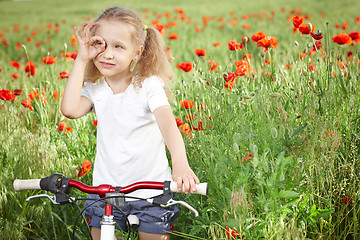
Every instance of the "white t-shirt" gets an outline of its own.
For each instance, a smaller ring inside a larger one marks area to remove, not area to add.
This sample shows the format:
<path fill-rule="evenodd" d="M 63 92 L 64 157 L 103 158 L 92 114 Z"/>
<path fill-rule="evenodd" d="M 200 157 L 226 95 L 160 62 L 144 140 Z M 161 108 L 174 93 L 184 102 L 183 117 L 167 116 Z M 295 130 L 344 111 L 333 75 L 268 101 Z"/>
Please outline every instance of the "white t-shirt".
<path fill-rule="evenodd" d="M 93 109 L 96 114 L 98 122 L 97 127 L 97 149 L 93 172 L 93 185 L 109 184 L 115 186 L 125 186 L 140 181 L 163 181 L 172 179 L 166 155 L 165 144 L 153 113 L 156 108 L 165 105 L 169 105 L 167 97 L 163 88 L 165 83 L 159 78 L 155 76 L 143 80 L 142 87 L 134 88 L 133 84 L 129 85 L 125 92 L 114 95 L 112 90 L 104 79 L 100 84 L 86 83 L 82 91 L 81 95 L 86 96 L 93 104 Z M 145 198 L 154 196 L 160 194 L 159 190 L 139 190 L 127 195 Z"/>

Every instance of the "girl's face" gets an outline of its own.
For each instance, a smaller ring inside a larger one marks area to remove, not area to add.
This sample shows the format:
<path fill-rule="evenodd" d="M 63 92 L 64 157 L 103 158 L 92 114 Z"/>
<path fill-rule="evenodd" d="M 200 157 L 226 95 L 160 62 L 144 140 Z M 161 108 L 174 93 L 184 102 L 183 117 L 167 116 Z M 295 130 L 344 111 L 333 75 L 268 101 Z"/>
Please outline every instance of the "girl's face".
<path fill-rule="evenodd" d="M 120 21 L 99 20 L 99 24 L 95 31 L 95 36 L 102 37 L 106 44 L 105 50 L 96 56 L 93 61 L 95 65 L 102 75 L 108 80 L 112 80 L 127 79 L 130 73 L 130 64 L 132 60 L 137 60 L 140 55 L 142 50 L 142 46 L 135 46 L 134 42 L 132 39 L 133 29 L 130 25 L 123 23 Z"/>

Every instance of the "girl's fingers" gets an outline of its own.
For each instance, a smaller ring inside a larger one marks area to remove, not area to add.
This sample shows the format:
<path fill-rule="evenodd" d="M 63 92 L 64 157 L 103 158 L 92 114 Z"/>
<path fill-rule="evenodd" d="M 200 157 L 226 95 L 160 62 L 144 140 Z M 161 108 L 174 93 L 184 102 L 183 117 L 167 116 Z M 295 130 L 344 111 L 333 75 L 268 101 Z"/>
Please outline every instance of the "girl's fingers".
<path fill-rule="evenodd" d="M 92 46 L 96 49 L 96 53 L 98 54 L 102 52 L 106 49 L 106 43 L 104 39 L 98 36 L 93 36 L 95 37 L 92 37 L 90 42 L 90 46 Z"/>
<path fill-rule="evenodd" d="M 77 26 L 74 26 L 74 32 L 75 38 L 79 41 L 80 38 L 78 32 Z"/>
<path fill-rule="evenodd" d="M 86 36 L 85 32 L 85 28 L 88 24 L 88 22 L 86 22 L 82 24 L 80 28 L 79 35 L 82 39 L 83 38 Z"/>
<path fill-rule="evenodd" d="M 97 25 L 99 24 L 96 22 L 94 22 L 89 25 L 87 27 L 85 31 L 85 35 L 89 38 L 91 37 L 91 30 Z"/>
<path fill-rule="evenodd" d="M 98 22 L 95 22 L 91 23 L 88 27 L 90 33 L 91 31 L 94 27 L 98 25 Z"/>
<path fill-rule="evenodd" d="M 178 191 L 181 191 L 182 189 L 182 185 L 183 181 L 181 177 L 177 177 L 177 179 L 176 179 Z"/>
<path fill-rule="evenodd" d="M 90 45 L 97 47 L 95 46 L 105 46 L 106 44 L 105 40 L 102 38 L 98 36 L 93 36 L 92 38 L 91 36 Z"/>
<path fill-rule="evenodd" d="M 189 189 L 190 187 L 191 189 L 191 191 L 194 192 L 196 191 L 196 182 L 194 178 L 192 176 L 189 181 L 190 183 Z"/>

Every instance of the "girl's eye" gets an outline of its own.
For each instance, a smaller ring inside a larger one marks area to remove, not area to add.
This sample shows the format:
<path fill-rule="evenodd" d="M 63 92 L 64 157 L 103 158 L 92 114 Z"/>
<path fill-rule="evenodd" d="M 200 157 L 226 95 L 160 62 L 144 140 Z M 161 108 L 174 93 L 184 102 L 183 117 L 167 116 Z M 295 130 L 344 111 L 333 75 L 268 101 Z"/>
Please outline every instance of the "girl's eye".
<path fill-rule="evenodd" d="M 100 41 L 96 41 L 93 45 L 97 46 L 101 46 L 102 44 Z"/>
<path fill-rule="evenodd" d="M 117 45 L 116 44 L 115 48 L 121 49 L 122 47 L 123 46 Z"/>

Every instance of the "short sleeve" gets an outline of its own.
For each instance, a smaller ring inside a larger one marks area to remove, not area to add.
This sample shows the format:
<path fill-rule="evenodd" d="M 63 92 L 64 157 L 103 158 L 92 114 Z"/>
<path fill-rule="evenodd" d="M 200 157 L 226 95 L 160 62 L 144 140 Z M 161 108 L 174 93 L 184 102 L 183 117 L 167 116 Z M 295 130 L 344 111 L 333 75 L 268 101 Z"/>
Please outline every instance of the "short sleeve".
<path fill-rule="evenodd" d="M 92 96 L 93 94 L 93 84 L 89 83 L 90 82 L 86 82 L 85 81 L 84 86 L 81 91 L 81 96 L 84 96 L 88 98 L 91 102 L 92 104 L 93 102 Z"/>
<path fill-rule="evenodd" d="M 164 83 L 160 78 L 156 77 L 152 77 L 146 80 L 145 81 L 143 87 L 145 87 L 147 95 L 147 98 L 148 106 L 151 112 L 154 112 L 155 109 L 161 106 L 168 105 L 170 105 L 164 89 Z"/>

